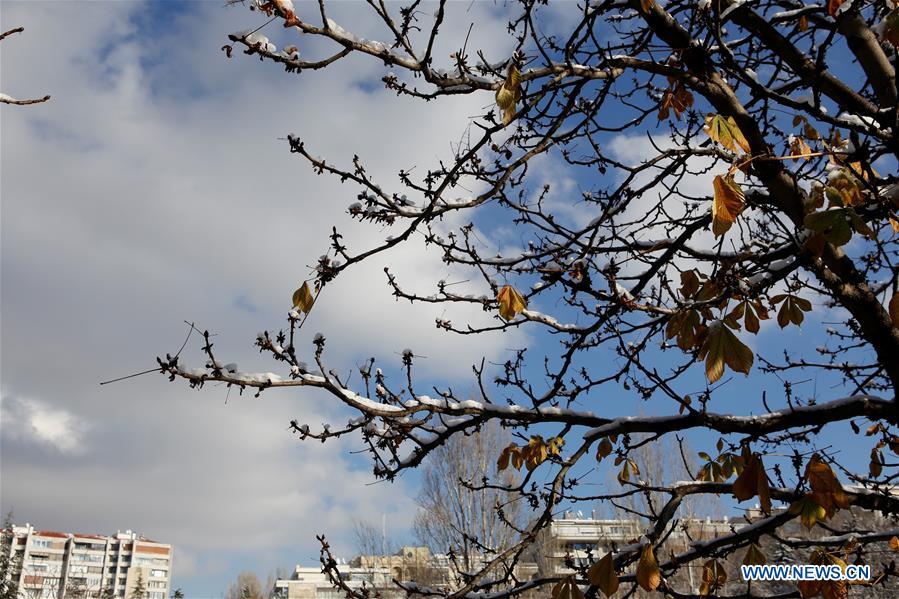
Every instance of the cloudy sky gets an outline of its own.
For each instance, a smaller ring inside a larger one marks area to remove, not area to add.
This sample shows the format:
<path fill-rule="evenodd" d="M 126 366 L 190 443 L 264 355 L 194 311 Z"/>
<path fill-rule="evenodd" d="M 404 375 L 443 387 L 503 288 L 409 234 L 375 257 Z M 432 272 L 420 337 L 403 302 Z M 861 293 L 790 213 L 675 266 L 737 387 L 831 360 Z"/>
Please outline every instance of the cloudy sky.
<path fill-rule="evenodd" d="M 250 371 L 273 368 L 251 345 L 258 329 L 282 327 L 292 292 L 327 247 L 330 225 L 339 224 L 354 248 L 369 244 L 390 233 L 351 224 L 345 210 L 359 191 L 313 173 L 287 149 L 285 134 L 300 133 L 314 152 L 346 165 L 357 152 L 375 177 L 390 183 L 400 168 L 425 168 L 450 154 L 450 144 L 493 99 L 488 95 L 447 100 L 435 105 L 400 100 L 377 84 L 384 70 L 368 61 L 347 60 L 337 68 L 298 77 L 238 53 L 229 61 L 220 49 L 229 33 L 265 22 L 245 7 L 226 8 L 221 1 L 182 3 L 96 2 L 4 2 L 0 6 L 3 29 L 24 25 L 25 32 L 2 41 L 2 91 L 14 97 L 53 96 L 46 105 L 2 108 L 2 510 L 41 529 L 104 533 L 130 528 L 175 546 L 174 583 L 193 597 L 217 597 L 242 568 L 264 575 L 275 567 L 317 563 L 316 533 L 327 533 L 343 556 L 353 553 L 352 518 L 387 523 L 394 536 L 408 538 L 416 480 L 374 485 L 368 464 L 351 456 L 354 443 L 301 443 L 286 430 L 291 418 L 314 425 L 346 416 L 321 393 L 298 391 L 242 397 L 213 386 L 198 392 L 154 374 L 104 386 L 98 382 L 153 367 L 156 356 L 177 351 L 187 331 L 185 319 L 214 332 L 218 354 Z M 476 357 L 496 357 L 516 340 L 449 338 L 434 327 L 435 310 L 394 303 L 380 270 L 387 264 L 411 285 L 423 277 L 452 276 L 436 257 L 412 246 L 382 257 L 329 289 L 305 327 L 327 333 L 330 361 L 346 371 L 369 355 L 396 362 L 406 346 L 425 356 L 419 367 L 447 381 L 465 380 Z M 464 4 L 443 32 L 457 44 L 473 21 L 472 41 L 500 58 L 509 54 L 497 32 L 504 24 L 491 3 Z M 333 13 L 338 22 L 367 33 L 358 5 L 342 4 Z M 184 352 L 188 365 L 203 366 L 197 338 Z M 399 135 L 411 126 L 427 135 Z"/>
<path fill-rule="evenodd" d="M 192 597 L 218 597 L 242 569 L 264 575 L 279 566 L 317 564 L 316 534 L 327 533 L 340 556 L 354 552 L 353 519 L 378 523 L 386 517 L 392 537 L 408 541 L 418 481 L 411 475 L 392 484 L 375 484 L 368 463 L 352 454 L 357 442 L 301 443 L 286 430 L 292 418 L 313 426 L 345 420 L 347 414 L 324 394 L 301 390 L 242 397 L 214 385 L 198 392 L 154 374 L 100 387 L 99 382 L 154 367 L 156 356 L 179 350 L 190 320 L 213 332 L 218 356 L 250 372 L 274 368 L 252 348 L 257 331 L 282 327 L 292 293 L 327 247 L 331 225 L 338 225 L 352 248 L 368 247 L 392 232 L 352 223 L 345 212 L 360 190 L 314 173 L 287 149 L 285 135 L 296 132 L 313 153 L 346 166 L 357 153 L 374 179 L 392 185 L 400 169 L 423 171 L 447 157 L 472 120 L 493 104 L 489 92 L 425 103 L 397 97 L 379 84 L 384 66 L 352 57 L 325 71 L 295 75 L 237 52 L 229 61 L 221 50 L 229 32 L 260 26 L 266 19 L 244 7 L 223 7 L 224 2 L 20 2 L 0 1 L 3 30 L 22 25 L 26 31 L 1 42 L 0 91 L 15 97 L 53 96 L 50 102 L 30 107 L 0 106 L 0 228 L 0 330 L 1 508 L 38 528 L 106 534 L 129 528 L 175 546 L 174 582 Z M 396 366 L 405 347 L 416 352 L 418 373 L 465 393 L 474 361 L 498 359 L 530 340 L 517 334 L 451 338 L 434 327 L 435 308 L 395 303 L 384 281 L 383 267 L 388 265 L 408 288 L 461 278 L 416 241 L 368 262 L 326 289 L 303 331 L 326 333 L 330 363 L 345 372 L 371 355 Z M 491 62 L 509 57 L 501 2 L 454 2 L 435 55 L 448 58 L 472 28 L 468 46 L 483 48 Z M 564 219 L 592 219 L 561 202 L 579 189 L 549 156 L 532 166 L 534 184 L 551 183 Z M 357 3 L 336 3 L 331 18 L 364 37 L 379 38 Z M 624 160 L 637 160 L 653 151 L 644 131 L 610 140 L 606 149 Z M 722 394 L 720 409 L 746 411 L 740 400 L 764 387 L 756 372 Z M 262 31 L 281 47 L 295 42 L 312 57 L 320 50 L 274 25 Z M 783 350 L 773 325 L 751 340 L 755 349 Z M 196 337 L 182 355 L 190 367 L 204 364 Z M 546 26 L 563 26 L 571 3 L 561 3 Z M 457 321 L 484 319 L 483 311 L 458 309 L 450 316 Z M 684 182 L 698 195 L 711 188 L 709 176 Z M 821 341 L 803 330 L 791 338 L 810 348 Z M 515 244 L 496 226 L 495 242 Z M 317 6 L 297 3 L 301 16 Z M 630 407 L 611 395 L 612 408 Z M 768 379 L 769 393 L 778 392 L 779 384 Z"/>

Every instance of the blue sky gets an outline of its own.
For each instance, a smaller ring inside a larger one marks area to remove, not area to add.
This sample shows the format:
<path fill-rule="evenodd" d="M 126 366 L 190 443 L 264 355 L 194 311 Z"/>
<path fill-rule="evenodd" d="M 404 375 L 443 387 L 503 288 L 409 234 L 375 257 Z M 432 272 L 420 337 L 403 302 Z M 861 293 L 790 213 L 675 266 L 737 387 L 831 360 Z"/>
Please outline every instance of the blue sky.
<path fill-rule="evenodd" d="M 215 386 L 197 392 L 153 374 L 100 388 L 99 381 L 153 367 L 156 356 L 179 349 L 189 320 L 215 333 L 219 355 L 252 371 L 272 368 L 251 346 L 257 330 L 282 326 L 291 293 L 327 246 L 331 224 L 339 224 L 356 249 L 369 245 L 390 232 L 352 223 L 344 212 L 359 191 L 330 178 L 316 176 L 287 151 L 286 133 L 298 132 L 315 152 L 346 165 L 357 152 L 375 177 L 390 183 L 400 168 L 424 168 L 450 156 L 449 143 L 494 100 L 490 94 L 451 98 L 428 104 L 402 99 L 376 85 L 384 68 L 355 58 L 327 71 L 296 76 L 237 52 L 229 61 L 220 49 L 229 33 L 265 22 L 244 7 L 224 8 L 221 2 L 3 2 L 0 6 L 4 28 L 23 25 L 26 32 L 3 41 L 1 90 L 19 98 L 52 94 L 50 103 L 29 108 L 1 107 L 2 246 L 2 508 L 42 529 L 104 533 L 130 528 L 175 546 L 174 582 L 192 597 L 218 597 L 242 569 L 254 570 L 262 577 L 277 567 L 317 563 L 316 533 L 327 532 L 341 556 L 353 553 L 352 518 L 378 522 L 384 513 L 396 538 L 409 539 L 416 479 L 373 485 L 368 463 L 350 453 L 357 441 L 301 444 L 286 431 L 288 422 L 340 422 L 347 414 L 322 395 L 305 391 L 240 397 Z M 463 391 L 470 384 L 470 365 L 481 357 L 500 362 L 508 349 L 530 344 L 536 352 L 552 347 L 546 334 L 518 332 L 480 337 L 449 337 L 434 328 L 434 308 L 395 303 L 381 272 L 386 264 L 407 282 L 429 290 L 436 279 L 462 280 L 466 273 L 446 268 L 437 256 L 414 244 L 381 257 L 334 284 L 312 315 L 304 333 L 326 332 L 331 362 L 345 372 L 370 355 L 398 366 L 403 347 L 428 357 L 417 362 L 419 375 Z M 470 42 L 498 60 L 510 54 L 497 8 L 492 3 L 460 3 L 443 30 L 447 54 L 475 21 Z M 773 406 L 782 406 L 780 384 L 755 372 L 747 379 L 737 374 L 716 397 L 714 410 L 745 412 L 765 388 Z M 750 341 L 756 349 L 778 353 L 785 347 L 815 347 L 823 342 L 811 326 L 783 337 L 774 325 Z M 670 413 L 672 406 L 642 401 L 618 388 L 599 389 L 595 400 L 612 412 Z M 334 19 L 364 36 L 371 29 L 353 3 L 336 7 Z M 591 182 L 566 178 L 551 159 L 536 172 L 563 191 Z M 817 379 L 797 388 L 799 395 L 829 397 L 831 381 Z M 640 152 L 645 130 L 614 140 L 620 152 Z M 482 225 L 503 244 L 520 242 L 487 216 Z M 485 322 L 482 310 L 454 308 L 453 320 Z M 203 365 L 197 342 L 184 351 L 188 365 Z M 699 433 L 690 438 L 696 450 L 716 439 Z M 700 367 L 691 376 L 698 391 L 705 387 Z M 865 459 L 865 447 L 846 448 L 855 460 Z M 428 135 L 403 136 L 410 125 Z M 837 440 L 849 427 L 827 429 Z M 552 22 L 561 25 L 567 17 L 561 10 Z M 272 40 L 290 36 L 276 27 Z M 693 184 L 710 190 L 710 178 Z M 817 311 L 809 321 L 830 316 Z"/>

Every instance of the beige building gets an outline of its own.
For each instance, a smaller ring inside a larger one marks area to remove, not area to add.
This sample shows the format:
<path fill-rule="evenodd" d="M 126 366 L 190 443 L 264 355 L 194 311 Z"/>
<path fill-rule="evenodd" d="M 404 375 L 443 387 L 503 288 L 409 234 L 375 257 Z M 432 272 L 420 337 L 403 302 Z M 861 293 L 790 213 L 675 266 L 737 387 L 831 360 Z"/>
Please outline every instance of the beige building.
<path fill-rule="evenodd" d="M 573 571 L 566 565 L 569 560 L 581 564 L 587 563 L 591 551 L 594 558 L 619 546 L 630 544 L 645 533 L 644 524 L 636 520 L 586 518 L 579 514 L 565 513 L 563 517 L 555 519 L 535 545 L 531 560 L 518 561 L 515 566 L 516 577 L 522 581 L 541 575 L 565 574 Z M 378 589 L 380 596 L 389 599 L 398 599 L 406 597 L 392 581 L 414 581 L 424 586 L 440 589 L 458 588 L 462 580 L 447 555 L 433 554 L 425 547 L 404 547 L 393 555 L 360 555 L 349 561 L 338 564 L 343 582 L 354 591 L 364 586 Z M 273 590 L 275 599 L 342 599 L 346 593 L 335 589 L 318 565 L 313 567 L 297 566 L 290 579 L 277 579 Z M 685 550 L 691 541 L 703 540 L 726 534 L 746 523 L 736 521 L 701 519 L 683 519 L 678 528 L 668 536 L 669 547 Z M 485 565 L 486 559 L 476 559 L 475 568 Z"/>
<path fill-rule="evenodd" d="M 16 566 L 13 576 L 17 577 L 21 595 L 27 599 L 51 599 L 112 597 L 126 599 L 167 599 L 171 581 L 172 549 L 171 545 L 149 540 L 129 530 L 109 536 L 36 530 L 30 525 L 13 527 L 14 538 L 9 549 L 11 558 Z M 141 598 L 134 592 L 139 582 L 145 592 Z"/>
<path fill-rule="evenodd" d="M 627 545 L 636 541 L 645 533 L 644 526 L 638 520 L 626 519 L 602 519 L 575 517 L 567 512 L 564 517 L 553 521 L 548 530 L 549 544 L 547 554 L 551 557 L 552 569 L 555 573 L 567 573 L 572 571 L 565 566 L 566 555 L 577 564 L 588 564 L 588 551 L 592 551 L 594 559 L 618 546 Z M 680 551 L 686 550 L 691 541 L 702 541 L 728 534 L 746 524 L 728 519 L 719 520 L 691 518 L 681 520 L 680 527 L 676 528 L 668 538 L 668 548 Z"/>

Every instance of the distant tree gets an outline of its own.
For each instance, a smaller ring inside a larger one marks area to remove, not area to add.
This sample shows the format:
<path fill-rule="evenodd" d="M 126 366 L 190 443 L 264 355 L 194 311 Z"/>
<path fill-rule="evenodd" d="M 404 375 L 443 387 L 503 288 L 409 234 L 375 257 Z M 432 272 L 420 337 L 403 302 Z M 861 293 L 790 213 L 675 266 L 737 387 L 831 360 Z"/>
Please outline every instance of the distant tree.
<path fill-rule="evenodd" d="M 111 578 L 110 581 L 102 586 L 100 593 L 100 599 L 115 599 L 116 597 L 114 586 L 114 582 Z"/>
<path fill-rule="evenodd" d="M 86 582 L 84 578 L 71 578 L 66 582 L 66 586 L 64 592 L 64 597 L 67 599 L 87 599 L 89 596 L 89 591 Z M 138 597 L 136 594 L 134 597 Z"/>
<path fill-rule="evenodd" d="M 18 576 L 21 570 L 21 564 L 15 550 L 16 539 L 13 528 L 13 514 L 11 510 L 4 518 L 2 533 L 0 533 L 0 599 L 18 599 L 19 593 Z"/>
<path fill-rule="evenodd" d="M 248 571 L 244 571 L 239 574 L 237 580 L 230 586 L 226 595 L 226 599 L 262 599 L 266 596 L 263 591 L 261 582 L 255 573 Z"/>
<path fill-rule="evenodd" d="M 170 599 L 184 599 L 184 594 L 181 588 L 179 587 L 175 589 L 170 593 Z"/>
<path fill-rule="evenodd" d="M 146 583 L 143 577 L 143 570 L 138 567 L 137 576 L 130 592 L 130 599 L 145 599 L 147 596 L 147 592 Z"/>
<path fill-rule="evenodd" d="M 434 450 L 423 464 L 422 483 L 417 499 L 419 509 L 414 521 L 414 529 L 419 543 L 430 548 L 433 553 L 449 553 L 453 560 L 453 568 L 468 574 L 478 565 L 490 560 L 514 543 L 521 525 L 522 510 L 516 496 L 501 488 L 486 485 L 486 480 L 499 480 L 504 487 L 515 483 L 512 472 L 498 473 L 497 457 L 512 440 L 510 434 L 494 422 L 490 422 L 470 434 L 451 437 L 446 444 Z"/>

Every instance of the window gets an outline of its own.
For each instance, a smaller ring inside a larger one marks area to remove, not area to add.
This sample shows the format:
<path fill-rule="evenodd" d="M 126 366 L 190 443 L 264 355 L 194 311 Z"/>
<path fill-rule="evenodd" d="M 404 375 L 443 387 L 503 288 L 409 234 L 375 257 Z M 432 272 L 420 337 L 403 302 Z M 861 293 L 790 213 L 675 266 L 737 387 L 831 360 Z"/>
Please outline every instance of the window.
<path fill-rule="evenodd" d="M 43 539 L 33 539 L 33 547 L 47 548 L 51 548 L 52 544 L 52 541 Z"/>

